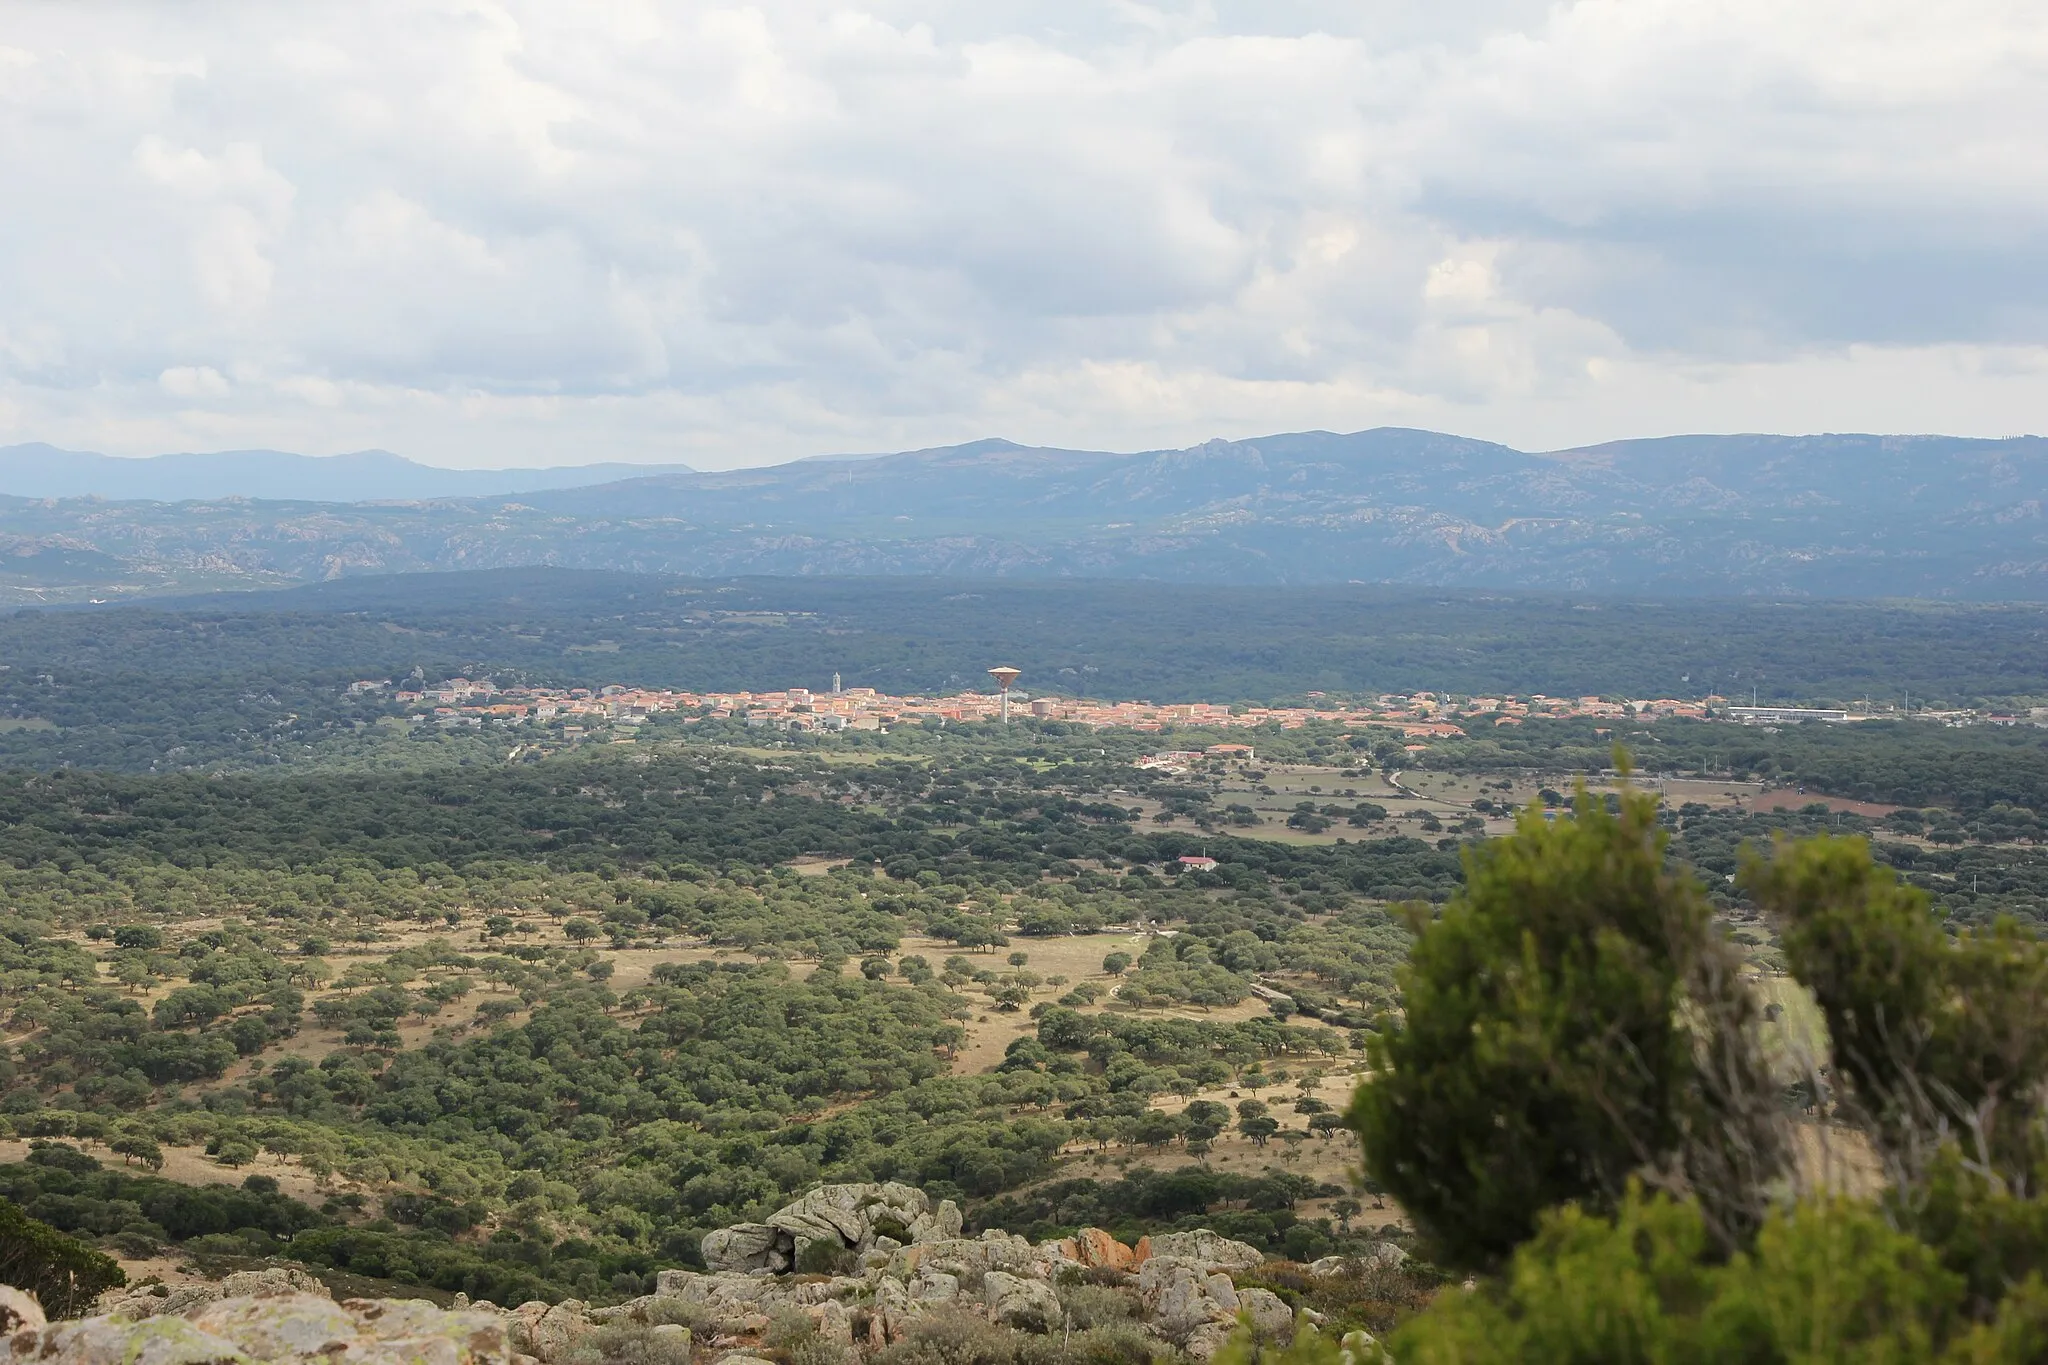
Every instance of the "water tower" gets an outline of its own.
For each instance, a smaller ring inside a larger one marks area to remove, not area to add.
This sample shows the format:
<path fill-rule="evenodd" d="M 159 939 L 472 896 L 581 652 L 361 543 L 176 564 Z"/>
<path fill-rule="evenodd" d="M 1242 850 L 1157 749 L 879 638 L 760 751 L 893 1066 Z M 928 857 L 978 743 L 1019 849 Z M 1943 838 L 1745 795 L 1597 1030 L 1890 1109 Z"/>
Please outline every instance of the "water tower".
<path fill-rule="evenodd" d="M 1001 722 L 1007 724 L 1009 716 L 1009 696 L 1011 687 L 1021 674 L 1021 670 L 1007 666 L 1000 666 L 989 669 L 988 673 L 994 678 L 999 688 L 1001 703 Z"/>

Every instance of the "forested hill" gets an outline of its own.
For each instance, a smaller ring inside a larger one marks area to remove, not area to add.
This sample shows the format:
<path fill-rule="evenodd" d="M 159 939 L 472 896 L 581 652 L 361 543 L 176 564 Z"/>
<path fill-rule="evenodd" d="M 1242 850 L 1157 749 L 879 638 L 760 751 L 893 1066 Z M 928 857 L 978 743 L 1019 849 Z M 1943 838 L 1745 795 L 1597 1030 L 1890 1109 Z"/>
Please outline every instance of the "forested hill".
<path fill-rule="evenodd" d="M 490 676 L 500 683 L 768 690 L 842 682 L 900 694 L 984 686 L 984 670 L 997 660 L 1023 667 L 1025 689 L 1121 699 L 1247 701 L 1400 691 L 1694 697 L 1716 688 L 1783 702 L 1895 697 L 1906 687 L 1923 703 L 2035 698 L 2046 691 L 2039 664 L 2048 654 L 2048 610 L 2040 607 L 1758 602 L 1659 602 L 1341 586 L 1278 590 L 1117 582 L 822 578 L 702 580 L 537 569 L 343 580 L 292 591 L 81 611 L 28 611 L 0 619 L 0 764 L 145 768 L 286 760 L 389 711 L 386 702 L 345 695 L 353 680 Z"/>
<path fill-rule="evenodd" d="M 693 574 L 902 574 L 1042 578 L 1083 576 L 1248 584 L 1375 582 L 1684 596 L 1900 596 L 2004 600 L 2048 597 L 2048 440 L 1873 436 L 1690 436 L 1539 454 L 1438 433 L 1387 428 L 1349 434 L 1299 433 L 1132 454 L 1036 448 L 995 440 L 867 459 L 827 459 L 712 474 L 681 469 L 587 486 L 404 502 L 0 500 L 0 600 L 42 601 L 322 579 L 349 574 L 538 565 Z"/>

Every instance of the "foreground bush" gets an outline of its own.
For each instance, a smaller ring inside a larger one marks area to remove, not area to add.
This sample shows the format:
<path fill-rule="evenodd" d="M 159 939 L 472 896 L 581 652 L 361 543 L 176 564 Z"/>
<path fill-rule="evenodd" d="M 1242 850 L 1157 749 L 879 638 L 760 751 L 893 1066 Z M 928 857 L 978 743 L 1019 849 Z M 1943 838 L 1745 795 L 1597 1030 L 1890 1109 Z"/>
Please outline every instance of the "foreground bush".
<path fill-rule="evenodd" d="M 35 1293 L 50 1317 L 76 1316 L 104 1290 L 125 1285 L 127 1276 L 113 1259 L 20 1212 L 13 1204 L 0 1200 L 0 1282 Z"/>
<path fill-rule="evenodd" d="M 1937 1249 L 1891 1226 L 1874 1203 L 1849 1200 L 1808 1201 L 1770 1217 L 1751 1250 L 1716 1265 L 1697 1206 L 1659 1196 L 1628 1197 L 1611 1221 L 1568 1208 L 1547 1217 L 1537 1237 L 1517 1252 L 1502 1282 L 1470 1293 L 1449 1292 L 1395 1335 L 1390 1346 L 1403 1365 L 1600 1362 L 1604 1365 L 1706 1365 L 1710 1362 L 1873 1361 L 2022 1362 L 2039 1360 L 2048 1342 L 2048 1286 L 2035 1274 L 2011 1290 L 1989 1322 L 1971 1322 L 1965 1278 L 1942 1267 Z"/>
<path fill-rule="evenodd" d="M 1717 1245 L 1729 1250 L 1754 1233 L 1788 1154 L 1780 1103 L 1755 1038 L 1759 1009 L 1741 978 L 1739 958 L 1712 923 L 1712 906 L 1695 878 L 1669 865 L 1653 797 L 1625 792 L 1614 811 L 1581 789 L 1571 818 L 1552 821 L 1533 808 L 1522 813 L 1514 835 L 1467 850 L 1467 884 L 1433 923 L 1417 907 L 1413 955 L 1400 977 L 1407 1013 L 1371 1042 L 1376 1079 L 1360 1087 L 1346 1118 L 1360 1136 L 1367 1168 L 1412 1216 L 1434 1259 L 1458 1267 L 1493 1268 L 1535 1232 L 1542 1210 L 1572 1201 L 1600 1210 L 1616 1206 L 1631 1179 L 1649 1177 L 1696 1192 Z"/>

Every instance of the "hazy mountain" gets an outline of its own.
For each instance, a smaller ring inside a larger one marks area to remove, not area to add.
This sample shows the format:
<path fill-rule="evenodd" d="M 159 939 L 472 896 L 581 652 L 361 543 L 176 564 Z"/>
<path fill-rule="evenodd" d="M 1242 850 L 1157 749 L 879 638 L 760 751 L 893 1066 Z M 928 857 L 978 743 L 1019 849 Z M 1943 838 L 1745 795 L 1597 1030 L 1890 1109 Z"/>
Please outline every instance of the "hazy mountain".
<path fill-rule="evenodd" d="M 733 472 L 634 471 L 634 478 L 502 495 L 387 504 L 243 502 L 0 502 L 0 596 L 23 600 L 333 578 L 358 573 L 540 565 L 688 574 L 939 574 L 1023 577 L 1111 577 L 1258 584 L 1366 581 L 1607 593 L 2048 598 L 2048 441 L 2036 438 L 1689 436 L 1539 453 L 1424 431 L 1381 429 L 1345 435 L 1310 432 L 1139 453 L 1038 449 L 998 440 L 863 459 L 822 459 Z"/>
<path fill-rule="evenodd" d="M 342 502 L 422 499 L 510 494 L 625 478 L 652 472 L 687 472 L 687 466 L 595 465 L 537 469 L 453 470 L 424 465 L 378 449 L 321 458 L 268 450 L 170 454 L 133 458 L 65 450 L 42 443 L 0 447 L 0 494 L 31 498 L 94 497 L 178 502 L 239 497 L 275 500 Z"/>

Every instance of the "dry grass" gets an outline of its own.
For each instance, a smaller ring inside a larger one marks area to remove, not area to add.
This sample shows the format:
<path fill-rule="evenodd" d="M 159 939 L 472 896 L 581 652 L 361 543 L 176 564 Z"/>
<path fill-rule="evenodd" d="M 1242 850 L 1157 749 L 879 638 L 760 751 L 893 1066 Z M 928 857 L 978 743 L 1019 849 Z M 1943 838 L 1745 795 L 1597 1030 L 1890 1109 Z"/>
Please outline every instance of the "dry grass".
<path fill-rule="evenodd" d="M 155 1175 L 179 1183 L 198 1186 L 217 1184 L 240 1186 L 249 1175 L 265 1175 L 277 1180 L 282 1193 L 317 1206 L 328 1196 L 315 1185 L 310 1173 L 274 1154 L 264 1153 L 242 1168 L 231 1168 L 216 1163 L 199 1148 L 162 1147 L 165 1165 L 159 1172 L 140 1165 L 124 1166 L 123 1158 L 68 1138 L 55 1140 L 83 1148 L 108 1167 L 135 1175 Z M 0 1139 L 0 1165 L 25 1161 L 30 1145 L 29 1139 Z"/>

